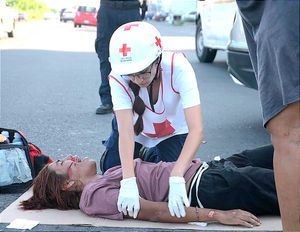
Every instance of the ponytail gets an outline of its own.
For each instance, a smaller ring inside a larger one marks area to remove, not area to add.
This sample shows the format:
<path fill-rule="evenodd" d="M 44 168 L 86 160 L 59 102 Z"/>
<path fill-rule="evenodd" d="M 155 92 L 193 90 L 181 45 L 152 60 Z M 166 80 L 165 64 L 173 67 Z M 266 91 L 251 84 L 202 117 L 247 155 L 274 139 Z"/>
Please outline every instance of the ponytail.
<path fill-rule="evenodd" d="M 138 135 L 142 132 L 144 127 L 143 125 L 143 121 L 142 116 L 145 110 L 145 105 L 143 101 L 138 94 L 139 94 L 140 87 L 136 84 L 131 81 L 129 83 L 129 87 L 130 87 L 134 94 L 135 98 L 133 105 L 133 111 L 137 113 L 138 114 L 138 118 L 134 126 L 134 131 L 136 135 Z"/>
<path fill-rule="evenodd" d="M 133 105 L 133 111 L 138 114 L 138 118 L 134 126 L 134 131 L 136 135 L 138 135 L 142 132 L 144 128 L 143 124 L 143 120 L 142 115 L 144 114 L 145 108 L 145 104 L 139 95 L 140 87 L 140 86 L 131 81 L 129 83 L 129 87 L 130 87 L 134 94 L 135 98 Z M 152 81 L 150 85 L 151 89 L 150 91 L 151 95 L 150 99 L 151 105 L 151 107 L 153 107 L 152 100 L 152 86 L 154 81 L 158 78 L 159 74 L 159 69 L 162 57 L 162 55 L 161 55 L 154 61 L 155 63 L 158 59 L 158 64 L 154 79 Z"/>

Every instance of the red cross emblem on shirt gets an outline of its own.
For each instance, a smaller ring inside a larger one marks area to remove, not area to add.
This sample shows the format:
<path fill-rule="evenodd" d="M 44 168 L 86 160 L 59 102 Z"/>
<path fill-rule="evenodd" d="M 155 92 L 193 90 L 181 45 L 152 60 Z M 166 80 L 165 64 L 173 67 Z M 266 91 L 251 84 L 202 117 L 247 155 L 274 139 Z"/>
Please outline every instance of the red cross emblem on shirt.
<path fill-rule="evenodd" d="M 140 25 L 136 23 L 132 23 L 130 24 L 126 24 L 124 27 L 124 31 L 130 30 L 132 28 L 130 27 L 136 26 L 136 27 Z"/>
<path fill-rule="evenodd" d="M 153 123 L 154 130 L 155 132 L 154 134 L 148 133 L 143 133 L 147 136 L 151 138 L 157 138 L 164 137 L 170 135 L 175 132 L 175 129 L 172 127 L 171 122 L 166 119 L 166 120 L 160 123 Z"/>
<path fill-rule="evenodd" d="M 156 43 L 155 42 L 156 46 L 160 46 L 158 47 L 162 48 L 161 41 L 161 39 L 156 36 L 155 35 Z"/>
<path fill-rule="evenodd" d="M 128 45 L 127 44 L 123 44 L 121 48 L 119 50 L 120 54 L 121 52 L 123 56 L 127 56 L 127 52 L 130 52 L 131 50 L 131 48 L 126 46 Z"/>

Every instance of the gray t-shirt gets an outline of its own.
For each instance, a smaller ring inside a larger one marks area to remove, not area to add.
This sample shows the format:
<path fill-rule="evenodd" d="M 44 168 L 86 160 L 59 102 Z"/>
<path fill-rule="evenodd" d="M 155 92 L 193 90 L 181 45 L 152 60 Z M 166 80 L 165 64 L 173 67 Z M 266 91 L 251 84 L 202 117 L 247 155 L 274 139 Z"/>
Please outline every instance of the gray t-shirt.
<path fill-rule="evenodd" d="M 104 175 L 99 179 L 86 185 L 82 193 L 79 206 L 82 211 L 88 215 L 104 218 L 122 220 L 124 215 L 118 211 L 117 202 L 119 193 L 120 183 L 122 179 L 122 171 L 121 166 L 116 166 L 106 171 Z M 168 196 L 169 186 L 168 181 L 169 177 L 175 163 L 176 162 L 159 162 L 158 164 L 146 162 L 136 158 L 135 163 L 135 170 L 140 197 L 141 197 L 147 200 L 158 202 L 168 202 Z M 186 182 L 190 179 L 201 165 L 201 160 L 194 160 L 186 172 L 184 176 Z"/>

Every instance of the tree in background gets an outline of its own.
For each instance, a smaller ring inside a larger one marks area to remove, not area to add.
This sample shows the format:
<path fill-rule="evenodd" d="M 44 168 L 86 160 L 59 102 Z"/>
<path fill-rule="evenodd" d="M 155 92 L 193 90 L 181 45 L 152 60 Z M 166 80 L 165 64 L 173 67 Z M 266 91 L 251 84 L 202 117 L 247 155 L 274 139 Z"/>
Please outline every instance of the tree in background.
<path fill-rule="evenodd" d="M 39 19 L 43 18 L 44 14 L 47 12 L 49 12 L 49 9 L 46 4 L 40 2 L 36 0 L 7 0 L 7 3 L 15 8 L 20 12 L 26 12 L 28 15 L 29 19 Z"/>

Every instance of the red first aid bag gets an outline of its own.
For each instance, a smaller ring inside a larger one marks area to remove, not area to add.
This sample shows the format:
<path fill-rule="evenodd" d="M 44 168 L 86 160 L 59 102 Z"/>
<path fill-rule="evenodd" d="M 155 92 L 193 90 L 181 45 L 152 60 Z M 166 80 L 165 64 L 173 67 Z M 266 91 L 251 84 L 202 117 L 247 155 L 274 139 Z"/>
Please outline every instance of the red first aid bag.
<path fill-rule="evenodd" d="M 31 186 L 32 182 L 35 177 L 45 164 L 52 162 L 51 158 L 43 154 L 39 148 L 33 144 L 28 142 L 24 135 L 18 131 L 13 129 L 0 128 L 0 193 L 11 193 L 24 192 Z"/>

